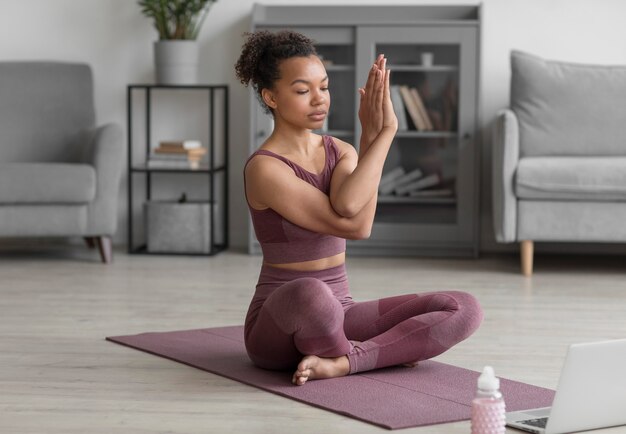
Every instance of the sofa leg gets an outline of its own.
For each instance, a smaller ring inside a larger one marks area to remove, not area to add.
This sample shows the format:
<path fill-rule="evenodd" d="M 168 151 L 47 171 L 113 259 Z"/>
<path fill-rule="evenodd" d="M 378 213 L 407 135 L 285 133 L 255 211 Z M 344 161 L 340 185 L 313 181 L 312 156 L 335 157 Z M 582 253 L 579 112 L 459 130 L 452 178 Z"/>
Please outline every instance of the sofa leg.
<path fill-rule="evenodd" d="M 98 237 L 94 237 L 98 246 L 101 258 L 103 263 L 107 264 L 111 263 L 112 259 L 112 245 L 111 238 L 104 236 L 100 236 Z"/>
<path fill-rule="evenodd" d="M 84 237 L 84 239 L 88 247 L 88 248 L 92 249 L 94 248 L 96 243 L 95 242 L 95 238 L 93 237 Z"/>
<path fill-rule="evenodd" d="M 532 240 L 525 240 L 521 242 L 521 264 L 522 272 L 524 276 L 531 276 L 533 271 L 533 256 L 534 244 Z"/>

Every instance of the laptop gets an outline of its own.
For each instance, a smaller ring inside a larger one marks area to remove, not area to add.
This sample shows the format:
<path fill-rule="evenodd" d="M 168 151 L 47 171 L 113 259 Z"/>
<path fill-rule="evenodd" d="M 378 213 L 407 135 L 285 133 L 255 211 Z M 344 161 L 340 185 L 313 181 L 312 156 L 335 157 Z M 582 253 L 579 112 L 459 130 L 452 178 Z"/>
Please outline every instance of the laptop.
<path fill-rule="evenodd" d="M 506 413 L 507 426 L 538 434 L 560 434 L 622 425 L 626 424 L 626 339 L 591 343 L 574 344 L 569 347 L 559 380 L 554 400 L 551 407 L 515 412 Z"/>

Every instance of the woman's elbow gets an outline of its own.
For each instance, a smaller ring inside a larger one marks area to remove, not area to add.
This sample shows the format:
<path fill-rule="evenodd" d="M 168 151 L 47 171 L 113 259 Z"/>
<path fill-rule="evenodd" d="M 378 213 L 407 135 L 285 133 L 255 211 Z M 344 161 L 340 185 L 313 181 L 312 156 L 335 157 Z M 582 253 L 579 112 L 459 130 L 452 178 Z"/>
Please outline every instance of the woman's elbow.
<path fill-rule="evenodd" d="M 359 238 L 357 238 L 363 240 L 365 239 L 369 239 L 371 235 L 371 226 L 364 229 L 359 233 Z"/>
<path fill-rule="evenodd" d="M 344 196 L 342 197 L 331 197 L 331 205 L 335 212 L 341 216 L 347 218 L 353 218 L 361 212 L 363 208 L 363 204 L 358 200 L 354 198 L 349 198 Z"/>
<path fill-rule="evenodd" d="M 356 216 L 360 211 L 354 204 L 346 203 L 333 204 L 333 208 L 337 214 L 343 217 L 348 218 L 352 218 Z"/>
<path fill-rule="evenodd" d="M 356 240 L 360 240 L 367 239 L 371 236 L 372 225 L 363 224 L 355 228 L 351 235 L 350 239 Z"/>

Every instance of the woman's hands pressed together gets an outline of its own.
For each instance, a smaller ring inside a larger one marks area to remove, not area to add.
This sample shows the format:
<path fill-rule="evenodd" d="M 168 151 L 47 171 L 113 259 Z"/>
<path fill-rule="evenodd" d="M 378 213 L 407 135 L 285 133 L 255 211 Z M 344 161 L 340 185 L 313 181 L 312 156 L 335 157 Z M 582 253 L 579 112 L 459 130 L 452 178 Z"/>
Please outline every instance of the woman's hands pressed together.
<path fill-rule="evenodd" d="M 394 134 L 397 129 L 398 124 L 391 100 L 390 93 L 390 72 L 386 67 L 387 60 L 382 53 L 377 58 L 370 71 L 368 77 L 365 87 L 358 89 L 361 96 L 359 111 L 358 113 L 362 128 L 362 133 L 360 143 L 360 156 L 364 154 L 372 143 L 384 128 L 392 129 Z"/>
<path fill-rule="evenodd" d="M 397 130 L 398 121 L 394 112 L 390 94 L 390 73 L 386 68 L 386 60 L 384 56 L 379 54 L 369 73 L 365 87 L 358 89 L 361 97 L 358 115 L 362 126 L 362 133 L 358 155 L 353 151 L 344 153 L 335 168 L 332 181 L 330 198 L 333 209 L 340 215 L 347 218 L 360 218 L 363 222 L 363 227 L 367 229 L 367 234 L 371 230 L 376 209 L 378 188 L 386 158 Z"/>

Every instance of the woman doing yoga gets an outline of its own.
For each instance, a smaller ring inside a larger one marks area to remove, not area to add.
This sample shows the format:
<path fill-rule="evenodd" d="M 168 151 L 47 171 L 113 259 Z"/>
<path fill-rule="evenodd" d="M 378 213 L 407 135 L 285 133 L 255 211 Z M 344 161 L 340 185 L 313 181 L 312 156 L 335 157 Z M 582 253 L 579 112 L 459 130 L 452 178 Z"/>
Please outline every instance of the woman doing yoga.
<path fill-rule="evenodd" d="M 377 191 L 386 157 L 397 129 L 397 121 L 390 98 L 389 76 L 384 55 L 378 56 L 360 93 L 359 117 L 362 128 L 359 151 L 345 141 L 311 132 L 322 127 L 330 107 L 329 78 L 311 40 L 298 33 L 260 31 L 249 35 L 236 66 L 237 77 L 246 85 L 252 85 L 263 107 L 274 119 L 274 128 L 270 136 L 248 160 L 244 169 L 245 193 L 256 235 L 263 252 L 263 262 L 257 286 L 245 320 L 245 345 L 250 358 L 258 367 L 275 370 L 296 369 L 291 382 L 301 386 L 308 380 L 335 377 L 400 364 L 411 365 L 438 355 L 469 336 L 477 329 L 482 319 L 480 306 L 471 294 L 454 291 L 416 293 L 360 302 L 353 301 L 349 290 L 345 264 L 345 239 L 366 239 L 371 231 L 377 203 Z"/>

